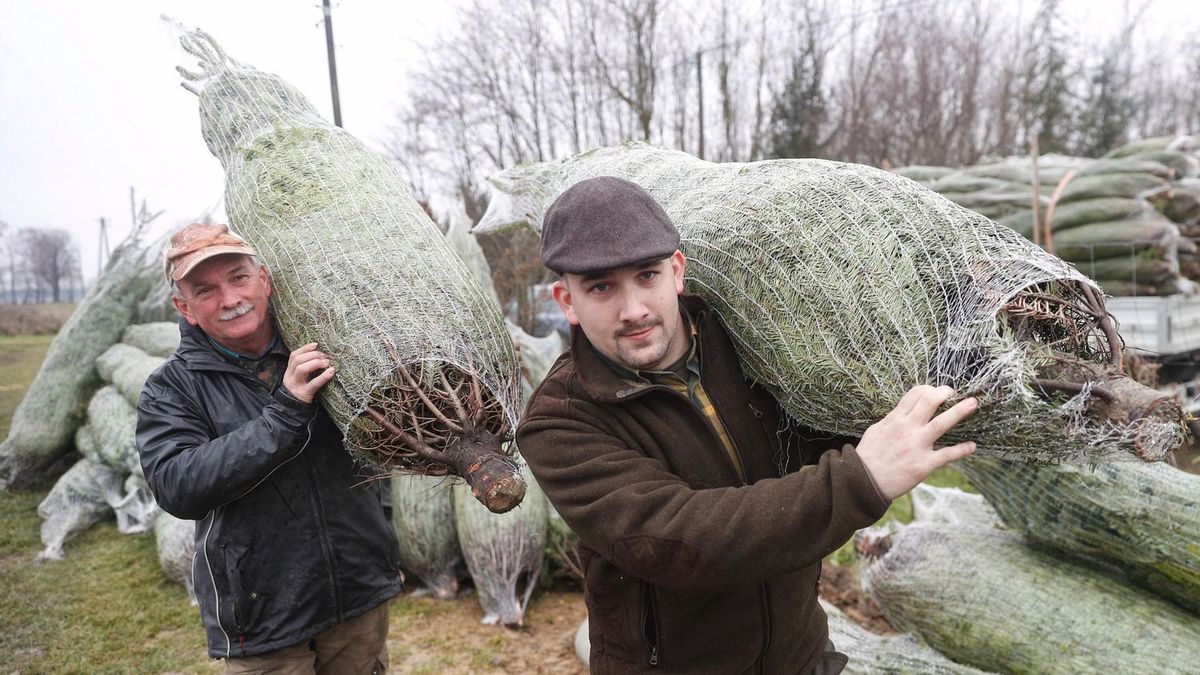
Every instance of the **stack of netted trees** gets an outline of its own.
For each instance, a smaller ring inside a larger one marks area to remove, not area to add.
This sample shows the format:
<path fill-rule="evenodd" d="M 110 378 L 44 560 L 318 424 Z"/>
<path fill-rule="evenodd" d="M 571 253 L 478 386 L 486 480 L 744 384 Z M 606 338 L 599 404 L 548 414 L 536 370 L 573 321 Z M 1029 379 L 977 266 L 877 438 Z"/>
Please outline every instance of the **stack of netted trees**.
<path fill-rule="evenodd" d="M 1195 292 L 1200 273 L 1195 237 L 1200 234 L 1200 137 L 1181 136 L 1150 139 L 1118 148 L 1099 160 L 1050 154 L 1040 157 L 1035 168 L 1030 157 L 1014 157 L 960 169 L 925 166 L 901 167 L 895 172 L 921 182 L 949 199 L 1009 227 L 1045 247 L 1098 282 L 1110 295 L 1163 295 Z"/>
<path fill-rule="evenodd" d="M 1101 466 L 1095 474 L 1083 467 L 1039 467 L 977 457 L 965 463 L 970 476 L 984 486 L 988 500 L 998 507 L 999 515 L 976 495 L 959 495 L 937 500 L 940 508 L 917 508 L 915 523 L 896 532 L 866 531 L 857 536 L 858 549 L 865 557 L 863 584 L 894 626 L 913 633 L 956 662 L 995 672 L 1063 673 L 1104 672 L 1196 673 L 1200 628 L 1197 600 L 1196 511 L 1200 480 L 1164 465 L 1112 464 Z"/>
<path fill-rule="evenodd" d="M 123 332 L 122 341 L 112 346 L 95 360 L 95 368 L 103 384 L 87 402 L 85 418 L 75 432 L 75 447 L 82 456 L 56 483 L 38 508 L 42 519 L 43 559 L 62 558 L 64 541 L 108 515 L 115 514 L 119 532 L 138 533 L 150 530 L 159 511 L 142 473 L 135 441 L 137 399 L 147 377 L 173 351 L 179 340 L 178 326 L 173 323 L 132 324 Z"/>

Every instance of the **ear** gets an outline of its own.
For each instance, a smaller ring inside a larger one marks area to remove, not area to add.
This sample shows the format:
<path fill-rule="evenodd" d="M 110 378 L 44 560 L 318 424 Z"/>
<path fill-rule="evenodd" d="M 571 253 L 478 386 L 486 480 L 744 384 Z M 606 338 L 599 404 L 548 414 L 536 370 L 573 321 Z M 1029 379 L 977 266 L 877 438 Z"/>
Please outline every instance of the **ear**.
<path fill-rule="evenodd" d="M 194 326 L 198 325 L 198 322 L 190 310 L 186 302 L 179 297 L 173 294 L 172 297 L 172 302 L 177 310 L 185 319 L 189 324 Z"/>
<path fill-rule="evenodd" d="M 260 265 L 258 269 L 261 280 L 265 287 L 267 297 L 270 298 L 273 292 L 273 288 L 271 282 L 270 275 L 265 265 Z"/>
<path fill-rule="evenodd" d="M 576 326 L 580 324 L 574 309 L 572 295 L 565 281 L 560 279 L 552 284 L 552 294 L 554 299 L 571 325 Z"/>
<path fill-rule="evenodd" d="M 686 266 L 686 259 L 680 250 L 677 249 L 669 259 L 671 268 L 674 276 L 675 286 L 677 295 L 684 292 L 684 277 Z"/>

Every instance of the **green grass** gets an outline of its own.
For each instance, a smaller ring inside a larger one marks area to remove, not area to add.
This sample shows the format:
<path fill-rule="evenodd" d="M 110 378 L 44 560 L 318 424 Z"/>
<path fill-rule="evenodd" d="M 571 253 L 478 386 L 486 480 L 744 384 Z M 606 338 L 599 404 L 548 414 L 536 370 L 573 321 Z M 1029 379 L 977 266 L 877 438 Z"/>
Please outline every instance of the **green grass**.
<path fill-rule="evenodd" d="M 34 336 L 0 336 L 0 372 L 5 374 L 0 386 L 0 439 L 7 437 L 13 412 L 23 397 L 44 359 L 53 335 L 38 335 Z"/>
<path fill-rule="evenodd" d="M 34 562 L 40 549 L 40 520 L 35 510 L 45 492 L 0 492 L 0 603 L 0 648 L 6 672 L 42 673 L 47 672 L 209 672 L 198 611 L 189 604 L 183 587 L 168 581 L 158 565 L 153 535 L 120 535 L 111 521 L 94 526 L 68 542 L 64 561 Z"/>

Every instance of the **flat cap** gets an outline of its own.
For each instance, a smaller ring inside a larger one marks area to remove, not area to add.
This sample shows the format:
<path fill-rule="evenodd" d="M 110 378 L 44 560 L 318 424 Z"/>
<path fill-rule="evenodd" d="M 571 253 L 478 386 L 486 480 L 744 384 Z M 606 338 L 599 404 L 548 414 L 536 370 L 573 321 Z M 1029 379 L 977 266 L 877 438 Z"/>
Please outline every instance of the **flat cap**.
<path fill-rule="evenodd" d="M 544 218 L 541 243 L 542 263 L 553 272 L 584 274 L 668 257 L 678 249 L 680 238 L 677 230 L 663 209 L 644 189 L 629 181 L 611 176 L 601 176 L 580 181 L 563 192 L 551 205 Z"/>
<path fill-rule="evenodd" d="M 256 252 L 240 237 L 230 231 L 227 225 L 212 225 L 195 223 L 181 229 L 172 235 L 164 253 L 164 267 L 169 282 L 177 282 L 184 278 L 201 262 L 214 256 L 226 254 L 238 254 L 254 256 Z"/>

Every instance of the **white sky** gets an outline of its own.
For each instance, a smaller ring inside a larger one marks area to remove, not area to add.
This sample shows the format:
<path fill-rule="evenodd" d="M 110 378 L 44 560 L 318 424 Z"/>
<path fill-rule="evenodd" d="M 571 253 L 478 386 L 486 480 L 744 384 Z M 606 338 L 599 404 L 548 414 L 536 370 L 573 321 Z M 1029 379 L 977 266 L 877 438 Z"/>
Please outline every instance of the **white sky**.
<path fill-rule="evenodd" d="M 189 28 L 200 27 L 212 34 L 231 56 L 264 71 L 279 74 L 303 91 L 328 118 L 332 119 L 322 13 L 319 0 L 0 0 L 0 217 L 12 227 L 62 228 L 71 232 L 80 248 L 85 279 L 95 278 L 100 216 L 108 218 L 110 248 L 130 232 L 129 186 L 134 186 L 152 210 L 166 210 L 155 223 L 154 236 L 217 208 L 224 189 L 223 171 L 200 137 L 197 98 L 180 87 L 174 66 L 195 64 L 178 46 L 177 33 L 159 18 L 164 13 Z M 420 52 L 418 46 L 454 23 L 453 3 L 442 0 L 335 0 L 333 18 L 341 104 L 345 128 L 378 150 L 400 105 L 405 100 L 406 70 Z M 1096 31 L 1097 22 L 1120 19 L 1122 0 L 1065 0 L 1065 17 Z M 1194 1 L 1155 0 L 1154 12 L 1174 21 L 1189 14 L 1191 29 L 1197 28 Z"/>

